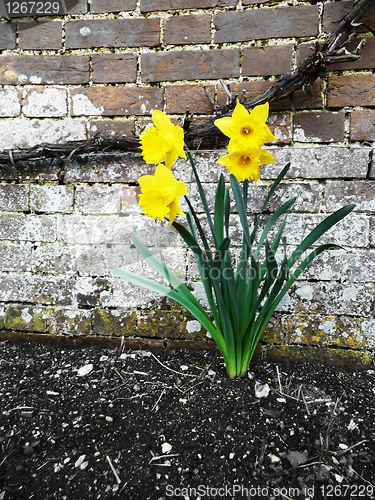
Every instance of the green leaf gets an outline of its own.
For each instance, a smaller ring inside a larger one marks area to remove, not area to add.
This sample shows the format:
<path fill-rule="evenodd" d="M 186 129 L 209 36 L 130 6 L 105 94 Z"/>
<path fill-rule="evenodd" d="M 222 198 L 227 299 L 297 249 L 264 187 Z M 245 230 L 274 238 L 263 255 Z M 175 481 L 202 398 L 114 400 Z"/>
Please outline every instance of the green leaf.
<path fill-rule="evenodd" d="M 240 187 L 239 183 L 236 177 L 231 174 L 230 179 L 231 184 L 237 207 L 239 213 L 241 224 L 243 231 L 243 237 L 250 250 L 252 245 L 249 229 L 247 215 L 247 209 L 244 202 L 243 194 Z"/>
<path fill-rule="evenodd" d="M 224 212 L 225 183 L 223 174 L 221 174 L 220 177 L 216 192 L 214 214 L 214 225 L 218 240 L 220 243 L 224 238 L 224 228 L 223 224 Z"/>
<path fill-rule="evenodd" d="M 297 198 L 293 197 L 281 206 L 270 218 L 267 222 L 261 235 L 254 256 L 255 260 L 257 260 L 262 246 L 264 241 L 267 237 L 270 230 L 277 220 L 283 215 L 290 210 L 296 199 Z"/>

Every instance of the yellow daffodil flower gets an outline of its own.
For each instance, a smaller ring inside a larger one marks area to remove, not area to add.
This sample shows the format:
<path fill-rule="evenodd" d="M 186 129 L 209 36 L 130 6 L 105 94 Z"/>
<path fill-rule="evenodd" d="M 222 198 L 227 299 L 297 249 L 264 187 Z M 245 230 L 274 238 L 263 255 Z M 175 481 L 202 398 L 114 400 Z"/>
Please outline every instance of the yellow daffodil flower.
<path fill-rule="evenodd" d="M 269 152 L 261 149 L 242 151 L 232 146 L 229 149 L 227 155 L 220 158 L 217 162 L 218 163 L 226 166 L 229 173 L 234 175 L 237 179 L 240 182 L 246 179 L 250 180 L 251 178 L 256 184 L 259 179 L 260 173 L 260 166 L 264 164 L 273 164 L 276 160 Z"/>
<path fill-rule="evenodd" d="M 179 203 L 179 198 L 187 194 L 187 188 L 184 182 L 176 180 L 171 171 L 163 164 L 159 164 L 156 169 L 154 175 L 147 175 L 141 176 L 138 180 L 142 192 L 139 196 L 139 204 L 143 209 L 144 213 L 155 220 L 158 218 L 162 220 L 169 215 L 169 225 L 170 227 L 177 215 L 186 215 L 181 209 Z"/>
<path fill-rule="evenodd" d="M 164 162 L 167 168 L 171 169 L 178 157 L 187 158 L 184 149 L 184 132 L 182 128 L 173 124 L 168 116 L 161 111 L 157 110 L 152 113 L 152 120 L 154 124 L 151 128 L 147 128 L 140 136 L 140 140 L 143 157 L 146 163 L 157 164 Z"/>
<path fill-rule="evenodd" d="M 256 106 L 250 113 L 237 99 L 237 104 L 231 117 L 224 117 L 219 119 L 214 122 L 217 127 L 227 136 L 236 143 L 236 148 L 243 151 L 260 148 L 264 144 L 279 138 L 273 135 L 266 124 L 268 118 L 269 106 L 268 102 L 264 104 Z"/>

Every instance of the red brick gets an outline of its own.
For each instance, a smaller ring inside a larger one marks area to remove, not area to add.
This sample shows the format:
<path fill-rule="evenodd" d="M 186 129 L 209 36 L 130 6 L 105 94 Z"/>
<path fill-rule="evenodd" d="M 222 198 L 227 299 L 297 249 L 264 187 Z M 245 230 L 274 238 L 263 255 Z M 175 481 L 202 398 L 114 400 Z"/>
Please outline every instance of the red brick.
<path fill-rule="evenodd" d="M 154 18 L 148 19 L 100 19 L 84 21 L 68 21 L 66 24 L 66 49 L 80 48 L 103 47 L 131 47 L 148 46 L 153 47 L 159 45 L 160 41 L 159 28 L 159 19 Z"/>
<path fill-rule="evenodd" d="M 164 23 L 164 33 L 163 38 L 164 44 L 172 44 L 177 45 L 197 43 L 209 43 L 211 38 L 210 16 L 206 13 L 201 15 L 172 16 Z"/>
<path fill-rule="evenodd" d="M 356 141 L 375 141 L 375 110 L 356 110 L 351 113 L 351 118 L 350 139 Z"/>
<path fill-rule="evenodd" d="M 167 52 L 147 53 L 141 54 L 141 78 L 145 82 L 211 79 L 239 77 L 239 51 L 236 49 L 213 49 L 211 50 L 173 51 Z"/>
<path fill-rule="evenodd" d="M 284 98 L 270 104 L 270 109 L 274 111 L 281 110 L 287 110 L 292 109 L 292 102 L 295 109 L 314 109 L 323 107 L 322 98 L 322 83 L 320 80 L 313 83 L 309 89 L 310 95 L 307 91 L 301 90 L 297 91 L 289 98 Z M 230 84 L 230 88 L 234 96 L 237 95 L 240 100 L 244 99 L 248 100 L 256 97 L 262 94 L 272 86 L 274 82 L 270 81 L 252 81 L 248 82 L 234 82 Z M 227 96 L 223 89 L 219 85 L 218 90 L 218 105 L 222 107 L 227 104 Z"/>
<path fill-rule="evenodd" d="M 244 76 L 258 76 L 281 75 L 291 72 L 292 60 L 292 52 L 293 46 L 289 44 L 287 45 L 252 47 L 247 47 L 243 49 L 243 59 L 242 64 L 243 68 L 242 72 Z"/>
<path fill-rule="evenodd" d="M 132 135 L 134 133 L 135 125 L 134 120 L 93 120 L 89 122 L 90 128 L 90 136 L 93 137 L 97 134 L 100 134 L 100 136 L 113 139 L 119 137 Z"/>
<path fill-rule="evenodd" d="M 361 51 L 361 56 L 358 60 L 341 63 L 335 63 L 327 65 L 327 71 L 345 70 L 354 69 L 373 69 L 375 66 L 375 37 L 370 38 L 365 38 L 366 42 Z M 303 44 L 297 48 L 297 65 L 300 65 L 303 60 L 309 56 L 313 55 L 314 51 L 312 50 L 313 46 L 310 42 L 306 44 Z M 351 52 L 356 49 L 361 39 L 353 39 L 352 41 L 345 45 L 346 49 Z"/>
<path fill-rule="evenodd" d="M 318 11 L 317 6 L 309 6 L 280 7 L 271 9 L 253 9 L 241 11 L 223 12 L 216 14 L 214 19 L 216 31 L 214 39 L 215 43 L 245 41 L 255 39 L 279 38 L 291 37 L 314 36 L 318 35 Z"/>
<path fill-rule="evenodd" d="M 0 50 L 5 49 L 14 49 L 16 46 L 16 26 L 14 23 L 10 22 L 5 22 L 7 23 L 0 23 Z"/>
<path fill-rule="evenodd" d="M 203 87 L 196 85 L 174 85 L 166 87 L 166 112 L 172 114 L 185 114 L 187 106 L 192 114 L 212 114 L 213 110 L 212 106 Z M 215 90 L 214 86 L 208 86 L 208 90 L 214 99 L 215 94 Z"/>
<path fill-rule="evenodd" d="M 374 92 L 375 82 L 375 74 L 360 74 L 356 75 L 334 76 L 328 78 L 328 87 L 327 106 L 332 107 L 357 106 L 375 106 L 375 96 Z"/>
<path fill-rule="evenodd" d="M 88 56 L 61 56 L 17 55 L 13 56 L 3 55 L 0 58 L 0 84 L 13 85 L 36 83 L 41 84 L 84 84 L 89 82 L 89 60 Z"/>
<path fill-rule="evenodd" d="M 294 141 L 303 142 L 314 142 L 318 143 L 325 142 L 338 142 L 344 140 L 345 118 L 345 113 L 343 112 L 336 113 L 332 112 L 323 112 L 296 113 L 294 118 L 293 135 Z"/>
<path fill-rule="evenodd" d="M 140 0 L 140 8 L 141 12 L 147 12 L 165 10 L 197 9 L 202 8 L 218 7 L 231 6 L 235 6 L 238 0 Z"/>
<path fill-rule="evenodd" d="M 323 19 L 323 28 L 326 33 L 330 33 L 337 25 L 340 20 L 348 13 L 349 13 L 353 6 L 353 2 L 345 1 L 338 1 L 334 2 L 324 2 Z M 371 30 L 375 30 L 375 10 L 373 5 L 368 10 L 364 15 L 361 20 L 362 25 L 356 27 L 355 31 L 360 32 L 365 32 Z"/>
<path fill-rule="evenodd" d="M 113 12 L 130 11 L 136 9 L 136 0 L 91 0 L 91 4 L 90 11 L 92 13 L 102 13 Z"/>
<path fill-rule="evenodd" d="M 148 87 L 111 87 L 101 87 L 79 88 L 71 90 L 71 96 L 73 105 L 72 110 L 73 116 L 92 115 L 112 116 L 147 115 L 151 114 L 154 109 L 163 109 L 163 89 Z M 94 112 L 96 107 L 97 112 Z"/>
<path fill-rule="evenodd" d="M 132 82 L 136 82 L 137 70 L 137 56 L 134 54 L 92 54 L 92 79 L 94 83 L 111 83 Z"/>
<path fill-rule="evenodd" d="M 38 22 L 18 23 L 19 37 L 19 49 L 42 50 L 47 48 L 52 50 L 55 49 L 57 50 L 62 48 L 62 21 L 55 21 L 51 22 Z"/>
<path fill-rule="evenodd" d="M 271 145 L 284 144 L 290 144 L 291 140 L 291 132 L 290 113 L 271 113 L 267 122 L 270 129 L 273 134 L 279 138 L 272 142 Z"/>

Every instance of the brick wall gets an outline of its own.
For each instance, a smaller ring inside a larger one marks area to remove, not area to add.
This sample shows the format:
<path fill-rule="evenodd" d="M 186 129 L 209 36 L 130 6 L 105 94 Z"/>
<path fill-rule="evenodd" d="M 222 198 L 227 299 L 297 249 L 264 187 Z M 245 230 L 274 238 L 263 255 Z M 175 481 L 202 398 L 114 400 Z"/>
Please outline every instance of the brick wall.
<path fill-rule="evenodd" d="M 0 150 L 28 148 L 44 142 L 59 143 L 89 138 L 98 133 L 112 137 L 141 133 L 154 109 L 162 109 L 178 122 L 189 108 L 196 125 L 214 114 L 203 83 L 219 107 L 225 105 L 227 97 L 218 80 L 224 80 L 238 97 L 252 98 L 269 88 L 280 76 L 291 72 L 310 53 L 315 41 L 323 39 L 350 8 L 353 2 L 298 2 L 283 4 L 253 0 L 95 0 L 89 3 L 71 0 L 69 12 L 47 17 L 1 19 L 0 26 Z M 144 164 L 139 155 L 114 153 L 74 156 L 65 164 L 59 158 L 19 161 L 15 170 L 9 162 L 0 165 L 0 327 L 3 339 L 17 334 L 150 338 L 159 343 L 195 345 L 207 342 L 204 332 L 179 306 L 110 276 L 109 263 L 149 275 L 150 271 L 130 244 L 130 232 L 135 224 L 140 235 L 200 296 L 201 291 L 193 261 L 173 229 L 144 217 L 137 203 L 137 177 L 154 169 Z M 375 265 L 375 168 L 373 158 L 375 139 L 375 8 L 371 7 L 347 48 L 353 51 L 363 37 L 366 41 L 360 60 L 332 65 L 312 86 L 272 105 L 269 125 L 279 140 L 268 149 L 279 159 L 275 165 L 262 167 L 260 182 L 252 190 L 254 213 L 258 210 L 268 185 L 288 160 L 293 165 L 271 208 L 297 193 L 298 199 L 286 229 L 290 248 L 297 244 L 306 229 L 340 206 L 353 202 L 357 204 L 355 211 L 331 232 L 329 240 L 348 246 L 359 265 L 354 285 L 347 286 L 351 261 L 341 252 L 328 252 L 303 274 L 280 306 L 263 340 L 271 345 L 270 352 L 282 355 L 333 355 L 340 349 L 352 357 L 369 363 L 375 346 L 374 292 Z M 220 151 L 198 151 L 199 167 L 211 197 L 221 169 L 215 162 Z M 184 161 L 175 166 L 180 179 L 189 182 L 190 172 Z M 238 244 L 237 221 L 234 213 L 233 238 Z"/>

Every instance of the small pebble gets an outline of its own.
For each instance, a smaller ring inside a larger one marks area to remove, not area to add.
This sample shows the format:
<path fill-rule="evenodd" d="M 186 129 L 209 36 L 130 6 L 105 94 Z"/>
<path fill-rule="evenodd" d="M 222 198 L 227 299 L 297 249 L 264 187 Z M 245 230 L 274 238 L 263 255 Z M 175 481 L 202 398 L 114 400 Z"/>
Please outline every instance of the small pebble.
<path fill-rule="evenodd" d="M 81 465 L 84 461 L 86 457 L 86 455 L 81 455 L 77 460 L 75 463 L 75 468 L 77 468 L 81 466 Z"/>

